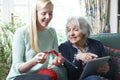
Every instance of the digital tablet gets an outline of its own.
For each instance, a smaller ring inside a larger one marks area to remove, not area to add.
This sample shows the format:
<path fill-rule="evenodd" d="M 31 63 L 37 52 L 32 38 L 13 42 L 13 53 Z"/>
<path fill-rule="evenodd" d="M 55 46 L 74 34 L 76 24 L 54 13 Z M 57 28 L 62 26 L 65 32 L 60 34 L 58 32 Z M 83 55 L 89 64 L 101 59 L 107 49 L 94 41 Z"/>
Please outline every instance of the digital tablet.
<path fill-rule="evenodd" d="M 102 57 L 94 59 L 87 61 L 87 62 L 84 68 L 80 77 L 80 79 L 83 79 L 88 76 L 93 75 L 97 75 L 98 74 L 97 71 L 99 67 L 108 62 L 108 61 L 110 57 L 111 56 L 104 56 L 106 57 Z"/>

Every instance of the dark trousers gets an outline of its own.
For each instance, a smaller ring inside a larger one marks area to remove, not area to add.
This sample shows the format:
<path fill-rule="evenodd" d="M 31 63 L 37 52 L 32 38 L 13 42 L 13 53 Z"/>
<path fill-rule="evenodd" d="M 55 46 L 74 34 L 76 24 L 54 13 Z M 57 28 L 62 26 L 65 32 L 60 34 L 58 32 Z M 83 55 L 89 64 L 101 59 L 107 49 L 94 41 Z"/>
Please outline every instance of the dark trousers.
<path fill-rule="evenodd" d="M 42 74 L 26 74 L 28 75 L 22 75 L 18 76 L 13 80 L 52 80 L 50 76 Z"/>

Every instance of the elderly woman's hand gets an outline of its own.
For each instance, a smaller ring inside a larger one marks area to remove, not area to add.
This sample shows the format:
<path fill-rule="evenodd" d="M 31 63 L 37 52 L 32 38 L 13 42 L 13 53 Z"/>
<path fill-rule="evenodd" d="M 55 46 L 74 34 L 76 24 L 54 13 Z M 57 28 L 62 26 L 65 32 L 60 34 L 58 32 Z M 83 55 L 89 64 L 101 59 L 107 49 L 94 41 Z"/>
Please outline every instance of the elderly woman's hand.
<path fill-rule="evenodd" d="M 99 57 L 95 54 L 91 53 L 80 53 L 78 54 L 74 57 L 78 60 L 80 60 L 85 61 L 90 60 L 94 58 Z"/>
<path fill-rule="evenodd" d="M 49 63 L 48 68 L 52 68 L 54 65 L 57 66 L 62 65 L 64 62 L 65 61 L 63 55 L 62 57 L 61 53 L 58 53 L 58 56 L 55 57 L 54 60 Z"/>
<path fill-rule="evenodd" d="M 57 66 L 63 64 L 65 60 L 64 61 L 64 57 L 60 54 L 62 53 L 58 53 L 58 56 L 56 56 L 53 62 L 55 66 L 56 65 Z"/>

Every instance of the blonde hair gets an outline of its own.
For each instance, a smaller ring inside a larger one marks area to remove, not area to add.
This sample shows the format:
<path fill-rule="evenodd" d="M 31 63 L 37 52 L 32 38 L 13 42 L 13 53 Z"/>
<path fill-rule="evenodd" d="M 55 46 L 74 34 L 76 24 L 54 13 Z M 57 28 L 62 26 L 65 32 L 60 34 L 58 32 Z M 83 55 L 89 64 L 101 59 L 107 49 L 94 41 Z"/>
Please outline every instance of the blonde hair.
<path fill-rule="evenodd" d="M 43 8 L 49 3 L 53 5 L 51 1 L 49 0 L 36 0 L 35 4 L 33 4 L 31 14 L 31 22 L 30 20 L 31 23 L 29 27 L 30 41 L 31 48 L 36 51 L 39 51 L 38 40 L 37 30 L 36 19 L 37 19 L 36 16 L 37 18 L 36 12 L 41 9 Z"/>

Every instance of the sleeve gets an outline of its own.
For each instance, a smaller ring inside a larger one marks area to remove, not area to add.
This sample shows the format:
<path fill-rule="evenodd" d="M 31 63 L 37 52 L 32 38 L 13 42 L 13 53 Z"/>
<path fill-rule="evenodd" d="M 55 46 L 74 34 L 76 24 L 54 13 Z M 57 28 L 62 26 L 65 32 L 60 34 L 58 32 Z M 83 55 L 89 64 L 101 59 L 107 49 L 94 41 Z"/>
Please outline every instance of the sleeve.
<path fill-rule="evenodd" d="M 50 28 L 50 30 L 54 39 L 53 40 L 53 50 L 54 48 L 57 52 L 58 50 L 58 41 L 56 32 L 54 28 Z"/>
<path fill-rule="evenodd" d="M 99 43 L 99 49 L 101 53 L 101 56 L 105 56 L 105 50 L 103 45 L 100 41 Z"/>
<path fill-rule="evenodd" d="M 93 42 L 91 42 L 90 46 L 94 48 L 92 48 L 90 49 L 94 51 L 91 51 L 96 54 L 100 57 L 106 56 L 105 55 L 105 50 L 103 44 L 99 41 L 93 40 Z"/>
<path fill-rule="evenodd" d="M 63 56 L 65 52 L 65 48 L 66 49 L 64 44 L 60 44 L 59 49 L 58 47 L 59 51 L 60 52 L 62 53 Z"/>
<path fill-rule="evenodd" d="M 15 32 L 15 34 L 13 39 L 12 48 L 12 61 L 13 63 L 12 64 L 14 68 L 15 72 L 19 73 L 18 69 L 18 65 L 23 62 L 24 62 L 24 57 L 25 49 L 24 36 L 23 29 L 21 28 L 19 29 Z"/>
<path fill-rule="evenodd" d="M 68 49 L 66 45 L 64 44 L 66 43 L 63 43 L 59 45 L 58 49 L 61 54 L 66 58 L 69 56 L 65 53 L 70 53 L 66 51 L 68 50 Z"/>

